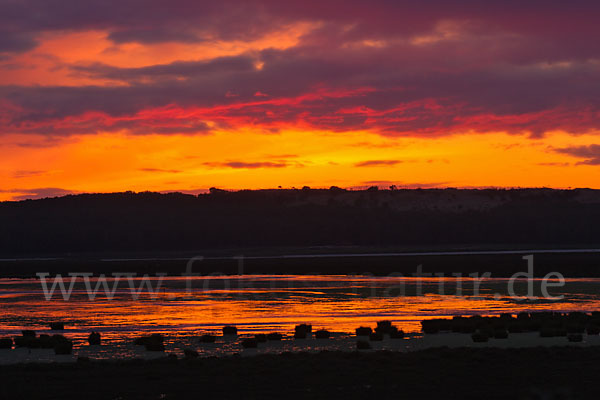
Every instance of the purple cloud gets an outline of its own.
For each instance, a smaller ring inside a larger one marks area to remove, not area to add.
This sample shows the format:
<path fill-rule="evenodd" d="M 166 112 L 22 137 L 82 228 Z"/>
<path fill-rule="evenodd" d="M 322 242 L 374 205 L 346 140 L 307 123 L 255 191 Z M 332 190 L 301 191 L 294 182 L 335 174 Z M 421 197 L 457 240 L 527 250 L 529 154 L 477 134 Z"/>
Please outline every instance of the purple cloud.
<path fill-rule="evenodd" d="M 585 160 L 578 162 L 578 164 L 583 165 L 600 165 L 600 145 L 595 144 L 585 146 L 577 146 L 562 148 L 557 148 L 553 151 L 567 155 Z"/>
<path fill-rule="evenodd" d="M 219 168 L 226 167 L 236 169 L 248 169 L 271 168 L 284 168 L 293 165 L 299 166 L 301 164 L 297 163 L 293 164 L 285 161 L 277 161 L 255 162 L 233 161 L 228 161 L 226 162 L 207 162 L 202 164 L 206 166 Z"/>
<path fill-rule="evenodd" d="M 104 30 L 113 42 L 192 42 L 257 39 L 294 23 L 313 22 L 319 27 L 301 37 L 297 45 L 285 50 L 272 49 L 205 61 L 183 61 L 137 68 L 121 68 L 99 63 L 88 65 L 67 65 L 72 74 L 118 81 L 127 85 L 66 87 L 52 86 L 0 86 L 0 102 L 11 105 L 10 111 L 0 111 L 0 133 L 36 133 L 54 136 L 124 130 L 138 134 L 207 133 L 214 127 L 232 130 L 239 126 L 255 126 L 267 131 L 290 125 L 341 132 L 367 129 L 389 136 L 409 135 L 432 136 L 471 131 L 502 131 L 540 136 L 549 131 L 562 130 L 575 134 L 600 132 L 600 106 L 597 100 L 600 93 L 600 42 L 589 39 L 600 35 L 600 26 L 596 20 L 600 4 L 582 0 L 485 1 L 466 0 L 450 2 L 440 0 L 406 1 L 343 1 L 313 2 L 261 0 L 250 2 L 235 0 L 227 4 L 187 0 L 160 1 L 156 0 L 86 0 L 0 2 L 0 52 L 25 51 L 42 32 Z M 154 118 L 152 110 L 169 107 L 186 109 L 181 116 Z"/>
<path fill-rule="evenodd" d="M 29 199 L 36 199 L 58 197 L 65 196 L 71 194 L 75 194 L 79 192 L 58 188 L 42 188 L 22 189 L 14 188 L 16 189 L 0 190 L 0 192 L 5 193 L 14 193 L 11 200 L 17 201 Z"/>
<path fill-rule="evenodd" d="M 359 162 L 354 165 L 357 167 L 368 167 L 387 166 L 393 166 L 403 162 L 399 160 L 368 160 L 366 161 Z"/>
<path fill-rule="evenodd" d="M 180 170 L 169 169 L 151 168 L 141 168 L 140 171 L 145 172 L 149 172 L 168 173 L 172 173 L 174 174 L 183 172 Z"/>

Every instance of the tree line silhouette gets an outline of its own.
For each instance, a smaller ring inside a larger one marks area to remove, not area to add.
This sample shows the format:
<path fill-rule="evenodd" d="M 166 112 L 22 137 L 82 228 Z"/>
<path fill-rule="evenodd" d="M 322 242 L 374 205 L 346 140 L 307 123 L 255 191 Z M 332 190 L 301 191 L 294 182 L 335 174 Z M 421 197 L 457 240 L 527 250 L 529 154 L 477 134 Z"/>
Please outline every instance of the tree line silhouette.
<path fill-rule="evenodd" d="M 304 189 L 250 190 L 232 192 L 215 189 L 206 194 L 192 195 L 177 193 L 162 194 L 153 192 L 73 195 L 57 198 L 0 203 L 0 253 L 5 254 L 35 254 L 65 252 L 150 251 L 172 251 L 249 246 L 255 247 L 325 245 L 406 245 L 491 244 L 514 245 L 542 244 L 549 245 L 594 245 L 600 241 L 600 196 L 597 191 L 580 189 L 574 190 L 530 189 L 496 190 L 423 189 L 383 190 L 374 189 L 349 191 L 333 187 L 329 189 Z"/>

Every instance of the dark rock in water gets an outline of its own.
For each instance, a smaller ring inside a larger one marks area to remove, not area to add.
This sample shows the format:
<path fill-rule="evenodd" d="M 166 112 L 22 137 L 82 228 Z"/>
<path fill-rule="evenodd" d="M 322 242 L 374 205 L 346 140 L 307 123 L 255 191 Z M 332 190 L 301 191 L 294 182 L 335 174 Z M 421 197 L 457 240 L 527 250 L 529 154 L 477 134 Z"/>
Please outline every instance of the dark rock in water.
<path fill-rule="evenodd" d="M 41 347 L 41 343 L 39 339 L 35 336 L 29 335 L 25 335 L 27 336 L 17 336 L 13 338 L 15 346 L 20 347 L 26 347 L 31 349 L 35 348 L 39 348 Z M 53 347 L 53 344 L 52 346 L 49 347 Z"/>
<path fill-rule="evenodd" d="M 389 334 L 391 331 L 393 327 L 391 321 L 385 320 L 381 321 L 377 321 L 377 328 L 376 326 L 375 331 L 383 334 Z"/>
<path fill-rule="evenodd" d="M 14 343 L 16 347 L 25 347 L 28 339 L 28 337 L 20 336 L 15 336 L 14 339 Z"/>
<path fill-rule="evenodd" d="M 156 334 L 151 334 L 149 337 L 150 341 L 163 343 L 164 341 L 164 337 L 162 334 L 154 333 Z"/>
<path fill-rule="evenodd" d="M 237 327 L 233 326 L 224 326 L 222 329 L 223 335 L 237 335 L 238 332 Z"/>
<path fill-rule="evenodd" d="M 265 334 L 256 334 L 255 337 L 258 343 L 263 343 L 267 341 L 267 335 Z"/>
<path fill-rule="evenodd" d="M 307 334 L 312 332 L 312 325 L 308 324 L 302 324 L 295 326 L 295 332 L 297 333 L 301 332 L 299 333 L 305 332 L 303 333 Z"/>
<path fill-rule="evenodd" d="M 246 338 L 241 341 L 243 348 L 256 348 L 258 345 L 258 341 L 254 338 Z"/>
<path fill-rule="evenodd" d="M 64 330 L 64 323 L 62 322 L 51 322 L 49 325 L 51 330 Z"/>
<path fill-rule="evenodd" d="M 356 345 L 357 349 L 362 350 L 371 349 L 371 347 L 370 343 L 364 340 L 358 340 L 356 343 Z"/>
<path fill-rule="evenodd" d="M 579 333 L 572 333 L 567 335 L 567 338 L 569 342 L 582 342 L 583 340 L 583 335 Z"/>
<path fill-rule="evenodd" d="M 391 329 L 392 325 L 392 322 L 388 320 L 377 321 L 377 327 L 384 329 Z"/>
<path fill-rule="evenodd" d="M 330 337 L 330 332 L 324 329 L 320 329 L 322 330 L 317 330 L 315 333 L 315 338 L 320 339 L 329 339 Z"/>
<path fill-rule="evenodd" d="M 190 349 L 184 349 L 184 356 L 187 358 L 195 358 L 199 357 L 199 353 L 197 351 Z"/>
<path fill-rule="evenodd" d="M 146 337 L 135 338 L 134 343 L 136 345 L 143 346 L 147 342 L 148 338 Z"/>
<path fill-rule="evenodd" d="M 134 344 L 139 345 L 145 345 L 148 343 L 161 343 L 161 345 L 164 341 L 164 336 L 160 334 L 152 334 L 148 336 L 143 336 L 135 339 Z"/>
<path fill-rule="evenodd" d="M 267 333 L 267 339 L 270 341 L 279 341 L 282 339 L 283 335 L 280 333 L 277 332 Z"/>
<path fill-rule="evenodd" d="M 153 334 L 149 336 L 144 336 L 136 339 L 134 343 L 137 345 L 144 345 L 147 351 L 164 351 L 165 347 L 164 346 L 164 336 L 160 334 Z"/>
<path fill-rule="evenodd" d="M 145 347 L 147 351 L 153 351 L 160 352 L 165 350 L 165 347 L 163 343 L 161 342 L 149 342 L 145 344 Z"/>
<path fill-rule="evenodd" d="M 55 343 L 54 348 L 55 354 L 59 355 L 63 355 L 72 354 L 73 342 L 60 335 L 55 335 L 51 338 Z"/>
<path fill-rule="evenodd" d="M 372 332 L 372 328 L 368 327 L 358 327 L 360 328 L 356 328 L 356 336 L 369 336 Z"/>
<path fill-rule="evenodd" d="M 16 336 L 13 338 L 15 346 L 20 347 L 26 347 L 31 349 L 44 347 L 45 348 L 53 348 L 55 343 L 48 344 L 49 339 L 49 335 L 42 335 L 38 339 L 33 331 L 22 331 L 26 334 L 22 336 Z"/>
<path fill-rule="evenodd" d="M 56 344 L 57 343 L 66 341 L 70 340 L 65 337 L 65 336 L 59 334 L 55 334 L 50 337 L 51 342 Z"/>
<path fill-rule="evenodd" d="M 493 337 L 496 339 L 507 339 L 508 337 L 508 331 L 504 329 L 495 329 L 493 333 Z"/>
<path fill-rule="evenodd" d="M 0 338 L 0 349 L 11 349 L 13 345 L 13 341 L 12 338 Z"/>
<path fill-rule="evenodd" d="M 482 316 L 476 315 L 468 317 L 456 316 L 451 319 L 435 319 L 422 321 L 422 330 L 426 333 L 436 333 L 450 329 L 454 332 L 469 333 L 480 332 L 490 337 L 496 337 L 498 333 L 504 339 L 504 329 L 510 333 L 531 332 L 539 332 L 540 337 L 565 337 L 569 334 L 582 334 L 587 331 L 589 335 L 600 335 L 600 312 L 585 313 L 581 312 L 562 313 L 550 311 L 541 311 L 530 313 L 524 312 L 517 314 L 516 318 L 509 314 L 503 314 L 499 316 Z M 385 327 L 376 330 L 383 331 Z"/>
<path fill-rule="evenodd" d="M 446 319 L 436 319 L 430 320 L 429 324 L 432 325 L 429 329 L 441 331 L 450 329 L 452 332 L 461 333 L 473 333 L 476 329 L 478 321 L 473 318 L 469 318 L 461 316 L 455 316 L 449 321 Z"/>
<path fill-rule="evenodd" d="M 216 336 L 208 334 L 202 334 L 199 339 L 201 343 L 214 343 L 216 340 Z"/>
<path fill-rule="evenodd" d="M 435 334 L 439 332 L 441 327 L 437 320 L 431 319 L 433 320 L 424 320 L 421 322 L 422 330 L 424 333 L 429 334 Z"/>
<path fill-rule="evenodd" d="M 370 342 L 371 341 L 382 341 L 383 339 L 383 334 L 379 332 L 374 332 L 369 335 Z"/>
<path fill-rule="evenodd" d="M 390 332 L 390 338 L 395 339 L 403 339 L 405 335 L 404 331 L 402 330 L 400 330 L 395 327 L 393 327 L 393 328 Z"/>
<path fill-rule="evenodd" d="M 488 342 L 489 337 L 485 334 L 479 331 L 477 331 L 471 335 L 473 342 L 478 343 Z"/>
<path fill-rule="evenodd" d="M 100 333 L 96 332 L 92 332 L 88 337 L 88 343 L 91 345 L 100 345 L 101 343 L 101 337 Z"/>
<path fill-rule="evenodd" d="M 54 348 L 55 342 L 49 335 L 45 334 L 41 334 L 38 339 L 39 344 L 41 348 L 47 349 Z"/>
<path fill-rule="evenodd" d="M 530 314 L 526 312 L 519 312 L 517 315 L 517 319 L 521 320 L 525 320 L 530 318 Z"/>
<path fill-rule="evenodd" d="M 306 339 L 307 335 L 307 332 L 305 331 L 296 331 L 294 334 L 294 338 L 297 339 Z"/>
<path fill-rule="evenodd" d="M 36 337 L 36 332 L 33 330 L 22 330 L 22 336 L 25 337 Z"/>

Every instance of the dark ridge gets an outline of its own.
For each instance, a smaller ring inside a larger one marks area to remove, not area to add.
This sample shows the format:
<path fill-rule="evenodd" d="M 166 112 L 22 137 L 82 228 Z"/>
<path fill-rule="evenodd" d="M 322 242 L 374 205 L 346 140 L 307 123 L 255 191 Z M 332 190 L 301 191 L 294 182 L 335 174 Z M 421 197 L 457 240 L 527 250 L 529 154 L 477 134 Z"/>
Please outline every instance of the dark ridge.
<path fill-rule="evenodd" d="M 86 194 L 36 200 L 0 203 L 0 256 L 95 252 L 185 251 L 204 248 L 307 246 L 437 246 L 450 244 L 519 246 L 528 244 L 572 246 L 596 245 L 600 242 L 600 191 L 583 189 L 569 190 L 535 189 L 491 190 L 426 189 L 349 191 L 337 188 L 327 190 L 307 189 L 241 191 L 231 192 L 214 189 L 209 193 L 200 195 L 145 193 Z"/>

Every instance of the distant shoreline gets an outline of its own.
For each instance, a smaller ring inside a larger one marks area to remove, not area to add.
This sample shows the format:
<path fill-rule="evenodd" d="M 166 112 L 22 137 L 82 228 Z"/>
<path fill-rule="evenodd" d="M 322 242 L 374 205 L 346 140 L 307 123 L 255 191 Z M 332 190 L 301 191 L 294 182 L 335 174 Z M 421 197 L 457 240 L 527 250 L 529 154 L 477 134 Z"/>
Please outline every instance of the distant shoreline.
<path fill-rule="evenodd" d="M 444 251 L 418 252 L 395 252 L 373 253 L 345 253 L 303 254 L 244 256 L 214 256 L 202 257 L 206 260 L 238 260 L 242 257 L 247 260 L 286 259 L 340 258 L 361 257 L 397 257 L 420 256 L 488 255 L 498 255 L 507 254 L 511 255 L 544 254 L 557 254 L 600 253 L 600 249 L 591 248 L 589 249 L 538 249 L 516 250 Z M 139 258 L 101 258 L 100 261 L 105 262 L 124 262 L 147 261 L 187 261 L 191 257 L 143 257 Z M 0 258 L 0 262 L 52 261 L 57 261 L 64 260 L 68 257 L 17 257 L 15 258 Z"/>
<path fill-rule="evenodd" d="M 542 277 L 551 272 L 560 272 L 563 276 L 572 278 L 600 277 L 600 248 L 532 248 L 430 251 L 381 251 L 376 248 L 371 251 L 365 247 L 349 252 L 330 252 L 336 248 L 323 249 L 321 253 L 304 248 L 305 254 L 297 248 L 266 249 L 211 250 L 197 253 L 139 254 L 78 254 L 49 257 L 0 258 L 0 277 L 6 278 L 17 277 L 30 278 L 41 272 L 64 275 L 73 272 L 86 272 L 96 274 L 109 274 L 116 271 L 150 275 L 185 276 L 189 271 L 193 274 L 212 274 L 235 275 L 243 274 L 322 275 L 367 275 L 384 276 L 393 274 L 413 277 L 420 265 L 424 273 L 439 274 L 450 277 L 454 274 L 490 273 L 495 278 L 509 277 L 526 269 L 526 263 L 522 258 L 528 254 L 534 255 L 536 277 Z"/>

